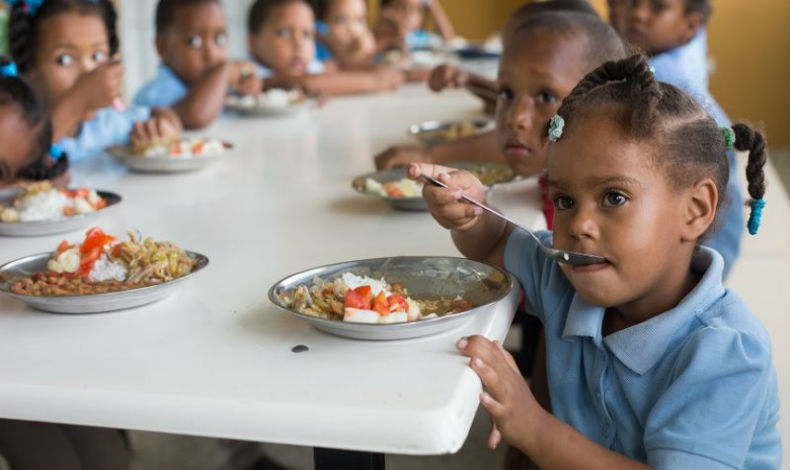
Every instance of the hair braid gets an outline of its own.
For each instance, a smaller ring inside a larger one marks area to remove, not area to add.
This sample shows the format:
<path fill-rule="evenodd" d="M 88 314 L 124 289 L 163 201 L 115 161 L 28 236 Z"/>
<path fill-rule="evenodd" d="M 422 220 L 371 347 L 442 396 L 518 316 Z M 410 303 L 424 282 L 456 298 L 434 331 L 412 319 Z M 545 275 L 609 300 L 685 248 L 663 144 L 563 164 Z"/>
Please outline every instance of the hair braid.
<path fill-rule="evenodd" d="M 734 148 L 738 150 L 749 152 L 746 170 L 746 174 L 748 185 L 748 191 L 753 200 L 762 199 L 765 193 L 766 185 L 764 172 L 764 168 L 767 158 L 767 154 L 765 151 L 765 140 L 761 133 L 756 131 L 746 124 L 739 123 L 732 126 L 735 136 Z"/>
<path fill-rule="evenodd" d="M 32 64 L 32 50 L 31 37 L 33 33 L 33 19 L 27 11 L 25 3 L 17 3 L 12 6 L 9 19 L 8 28 L 8 34 L 9 50 L 12 60 L 16 63 L 19 68 L 20 72 L 27 72 Z"/>

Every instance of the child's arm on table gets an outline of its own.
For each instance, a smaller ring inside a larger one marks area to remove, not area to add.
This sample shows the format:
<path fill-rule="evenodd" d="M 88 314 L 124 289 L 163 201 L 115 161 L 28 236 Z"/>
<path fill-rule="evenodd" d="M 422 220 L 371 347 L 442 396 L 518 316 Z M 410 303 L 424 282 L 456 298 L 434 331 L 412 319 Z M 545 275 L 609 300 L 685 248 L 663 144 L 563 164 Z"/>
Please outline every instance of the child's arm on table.
<path fill-rule="evenodd" d="M 171 108 L 177 113 L 185 129 L 199 129 L 207 126 L 218 116 L 221 111 L 229 84 L 232 64 L 226 61 L 207 71 L 202 77 L 189 87 L 188 94 Z"/>
<path fill-rule="evenodd" d="M 486 212 L 476 206 L 461 201 L 461 197 L 465 195 L 478 201 L 485 203 L 485 191 L 481 182 L 470 172 L 432 164 L 413 163 L 408 166 L 407 175 L 418 181 L 423 174 L 433 177 L 446 184 L 449 188 L 443 188 L 426 184 L 423 188 L 423 196 L 434 219 L 443 227 L 450 230 L 453 241 L 460 252 L 469 259 L 487 262 L 504 267 L 504 253 L 506 244 L 513 227 L 505 221 Z"/>
<path fill-rule="evenodd" d="M 74 134 L 82 122 L 91 118 L 90 114 L 99 109 L 112 105 L 114 99 L 120 95 L 124 67 L 119 63 L 113 62 L 104 64 L 89 72 L 80 76 L 72 87 L 54 103 L 52 112 L 53 132 L 53 142 L 58 142 L 63 138 Z"/>
<path fill-rule="evenodd" d="M 310 90 L 330 96 L 358 93 L 365 93 L 392 90 L 398 88 L 402 82 L 402 75 L 397 69 L 390 67 L 379 67 L 370 71 L 350 71 L 301 76 L 298 80 L 306 90 Z"/>
<path fill-rule="evenodd" d="M 508 164 L 498 149 L 495 132 L 492 131 L 427 147 L 405 146 L 394 146 L 374 156 L 377 169 L 388 169 L 405 166 L 411 163 L 432 163 L 445 164 L 453 162 L 490 162 Z"/>

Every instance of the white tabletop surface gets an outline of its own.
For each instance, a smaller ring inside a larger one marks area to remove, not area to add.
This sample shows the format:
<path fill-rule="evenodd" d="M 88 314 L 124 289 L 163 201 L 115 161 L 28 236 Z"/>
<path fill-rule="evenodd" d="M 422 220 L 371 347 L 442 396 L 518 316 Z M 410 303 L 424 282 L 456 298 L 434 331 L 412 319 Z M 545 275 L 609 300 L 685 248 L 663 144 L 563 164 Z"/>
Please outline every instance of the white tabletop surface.
<path fill-rule="evenodd" d="M 0 298 L 0 410 L 1 417 L 393 453 L 436 454 L 456 452 L 464 442 L 478 405 L 479 381 L 453 347 L 458 337 L 476 332 L 502 340 L 511 322 L 515 298 L 499 311 L 479 316 L 461 328 L 439 336 L 395 342 L 362 342 L 330 336 L 275 308 L 266 298 L 268 288 L 282 277 L 307 268 L 340 261 L 396 255 L 457 255 L 448 234 L 425 213 L 394 212 L 380 200 L 356 195 L 349 186 L 353 176 L 373 170 L 372 155 L 390 144 L 407 142 L 406 126 L 424 120 L 457 118 L 479 114 L 480 103 L 462 91 L 434 95 L 421 86 L 407 86 L 392 94 L 334 99 L 323 108 L 292 117 L 264 119 L 222 118 L 205 133 L 234 142 L 238 148 L 228 158 L 199 173 L 172 175 L 131 174 L 106 156 L 75 168 L 75 183 L 115 191 L 124 197 L 123 205 L 100 221 L 106 231 L 120 235 L 130 228 L 208 255 L 211 264 L 167 300 L 138 309 L 95 315 L 54 315 L 34 311 L 7 297 Z M 541 227 L 537 185 L 529 181 L 495 189 L 491 201 L 526 226 Z M 79 240 L 80 232 L 59 236 L 0 240 L 0 262 L 53 249 L 61 239 Z M 311 351 L 295 355 L 290 349 L 297 344 L 309 345 Z"/>

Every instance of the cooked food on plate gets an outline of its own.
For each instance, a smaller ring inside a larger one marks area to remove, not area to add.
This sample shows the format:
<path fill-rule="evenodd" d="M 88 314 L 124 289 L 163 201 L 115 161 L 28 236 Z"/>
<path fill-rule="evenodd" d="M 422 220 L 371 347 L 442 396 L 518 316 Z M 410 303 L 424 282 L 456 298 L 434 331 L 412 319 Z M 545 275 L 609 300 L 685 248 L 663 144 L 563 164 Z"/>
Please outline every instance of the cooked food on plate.
<path fill-rule="evenodd" d="M 71 190 L 57 189 L 53 187 L 49 181 L 41 181 L 23 187 L 13 200 L 10 205 L 0 205 L 0 223 L 28 222 L 59 219 L 79 214 L 93 212 L 107 206 L 107 202 L 94 190 L 86 188 L 78 188 Z"/>

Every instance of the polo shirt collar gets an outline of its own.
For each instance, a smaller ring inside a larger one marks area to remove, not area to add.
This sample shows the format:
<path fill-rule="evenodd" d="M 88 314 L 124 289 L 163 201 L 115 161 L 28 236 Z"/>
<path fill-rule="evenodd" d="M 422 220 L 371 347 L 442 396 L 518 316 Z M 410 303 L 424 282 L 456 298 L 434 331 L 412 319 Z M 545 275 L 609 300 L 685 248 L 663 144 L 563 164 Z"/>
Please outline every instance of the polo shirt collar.
<path fill-rule="evenodd" d="M 723 259 L 719 253 L 709 248 L 700 246 L 692 257 L 692 269 L 702 275 L 698 283 L 675 307 L 648 320 L 606 336 L 603 341 L 614 356 L 635 373 L 642 375 L 652 368 L 664 355 L 672 340 L 686 333 L 684 326 L 705 310 L 726 292 L 722 283 Z M 601 329 L 605 308 L 588 305 L 575 295 L 570 306 L 562 338 L 573 336 L 587 336 L 593 338 L 596 345 L 600 345 Z"/>

